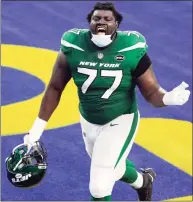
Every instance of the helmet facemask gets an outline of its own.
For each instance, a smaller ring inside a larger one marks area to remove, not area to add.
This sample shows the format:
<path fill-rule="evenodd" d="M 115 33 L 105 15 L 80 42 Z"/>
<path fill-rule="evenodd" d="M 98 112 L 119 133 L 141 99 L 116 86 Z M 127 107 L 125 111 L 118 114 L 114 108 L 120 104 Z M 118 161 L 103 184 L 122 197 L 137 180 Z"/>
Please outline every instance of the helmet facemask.
<path fill-rule="evenodd" d="M 43 178 L 45 175 L 47 168 L 47 163 L 46 159 L 47 157 L 47 153 L 44 148 L 42 143 L 40 141 L 36 142 L 29 152 L 27 150 L 27 146 L 23 144 L 19 145 L 13 149 L 13 150 L 10 156 L 6 160 L 7 175 L 8 179 L 13 185 L 17 187 L 21 187 L 25 188 L 34 186 L 40 183 L 40 182 Z"/>

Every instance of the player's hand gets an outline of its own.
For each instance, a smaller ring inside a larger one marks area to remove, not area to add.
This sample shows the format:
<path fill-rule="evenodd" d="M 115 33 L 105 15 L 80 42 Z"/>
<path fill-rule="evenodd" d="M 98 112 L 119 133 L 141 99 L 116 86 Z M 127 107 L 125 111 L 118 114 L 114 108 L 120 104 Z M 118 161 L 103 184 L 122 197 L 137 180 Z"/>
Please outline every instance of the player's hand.
<path fill-rule="evenodd" d="M 36 142 L 39 141 L 40 138 L 46 126 L 47 122 L 45 120 L 41 119 L 38 117 L 37 117 L 32 127 L 29 132 L 29 133 L 24 136 L 24 144 L 27 145 L 28 149 L 28 153 L 29 152 Z"/>
<path fill-rule="evenodd" d="M 189 100 L 190 92 L 190 91 L 185 88 L 188 88 L 189 86 L 187 83 L 183 82 L 178 86 L 176 87 L 171 91 L 166 93 L 163 98 L 163 103 L 166 105 L 183 105 Z"/>
<path fill-rule="evenodd" d="M 40 137 L 40 135 L 36 135 L 28 133 L 28 134 L 25 135 L 23 139 L 24 140 L 24 144 L 26 145 L 28 149 L 27 154 L 35 144 L 36 141 L 39 141 Z"/>

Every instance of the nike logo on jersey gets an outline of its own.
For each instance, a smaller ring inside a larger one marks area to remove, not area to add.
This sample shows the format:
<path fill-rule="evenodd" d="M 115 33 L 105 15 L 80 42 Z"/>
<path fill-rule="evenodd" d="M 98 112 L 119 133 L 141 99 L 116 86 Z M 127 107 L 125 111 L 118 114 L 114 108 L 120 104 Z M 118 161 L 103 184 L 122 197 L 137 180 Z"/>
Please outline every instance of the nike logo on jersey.
<path fill-rule="evenodd" d="M 111 123 L 110 126 L 114 126 L 119 124 L 115 124 Z"/>

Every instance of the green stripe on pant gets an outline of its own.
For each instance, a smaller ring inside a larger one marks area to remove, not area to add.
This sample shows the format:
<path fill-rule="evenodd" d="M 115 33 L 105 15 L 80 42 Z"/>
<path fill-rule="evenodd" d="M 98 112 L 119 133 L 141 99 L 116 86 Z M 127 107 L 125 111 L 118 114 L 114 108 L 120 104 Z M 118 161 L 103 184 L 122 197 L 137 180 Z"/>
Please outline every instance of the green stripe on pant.
<path fill-rule="evenodd" d="M 133 137 L 133 136 L 135 133 L 138 122 L 138 118 L 139 114 L 138 116 L 138 111 L 134 113 L 134 115 L 131 129 L 127 138 L 121 151 L 116 163 L 114 168 L 116 168 L 117 165 L 125 152 L 129 145 Z"/>

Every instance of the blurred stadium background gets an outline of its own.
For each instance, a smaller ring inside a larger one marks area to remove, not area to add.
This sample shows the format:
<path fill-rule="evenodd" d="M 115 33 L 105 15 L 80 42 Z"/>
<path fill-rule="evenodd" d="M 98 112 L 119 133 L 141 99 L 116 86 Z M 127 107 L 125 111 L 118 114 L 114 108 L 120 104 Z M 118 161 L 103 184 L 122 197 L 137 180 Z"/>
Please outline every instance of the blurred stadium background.
<path fill-rule="evenodd" d="M 2 1 L 1 6 L 2 25 L 1 34 L 1 146 L 1 161 L 2 165 L 1 180 L 2 187 L 1 192 L 1 201 L 9 201 L 20 200 L 24 201 L 33 200 L 90 200 L 88 187 L 89 177 L 89 159 L 85 151 L 81 134 L 78 115 L 76 91 L 73 82 L 69 84 L 58 109 L 50 121 L 42 139 L 48 150 L 48 160 L 49 164 L 47 176 L 38 186 L 30 189 L 21 189 L 13 187 L 6 178 L 6 173 L 4 163 L 12 148 L 23 141 L 23 136 L 29 129 L 38 111 L 43 92 L 48 81 L 57 52 L 60 46 L 60 39 L 63 33 L 72 28 L 88 28 L 86 16 L 96 2 L 94 1 Z M 166 109 L 154 109 L 138 94 L 139 106 L 142 118 L 139 132 L 129 158 L 136 164 L 137 168 L 144 167 L 154 167 L 158 175 L 155 182 L 153 200 L 164 200 L 177 198 L 181 200 L 192 200 L 192 98 L 183 107 L 170 107 Z M 146 38 L 149 48 L 149 54 L 152 58 L 155 72 L 161 85 L 166 89 L 170 90 L 183 81 L 188 82 L 192 90 L 192 1 L 149 1 L 145 2 L 139 1 L 115 1 L 116 8 L 125 16 L 120 27 L 121 30 L 133 30 L 141 32 Z M 136 194 L 130 187 L 118 181 L 113 192 L 113 200 L 137 200 Z"/>

